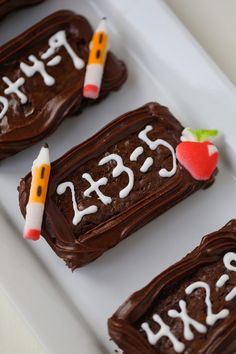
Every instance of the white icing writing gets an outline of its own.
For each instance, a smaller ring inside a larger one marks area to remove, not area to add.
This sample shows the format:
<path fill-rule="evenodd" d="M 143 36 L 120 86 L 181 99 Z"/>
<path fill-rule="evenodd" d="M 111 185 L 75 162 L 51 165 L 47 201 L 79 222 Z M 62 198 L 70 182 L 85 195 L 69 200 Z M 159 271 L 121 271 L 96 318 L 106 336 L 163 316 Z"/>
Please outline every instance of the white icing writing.
<path fill-rule="evenodd" d="M 57 56 L 50 60 L 47 64 L 47 66 L 54 66 L 58 65 L 61 61 L 62 60 L 61 56 L 57 55 Z"/>
<path fill-rule="evenodd" d="M 37 59 L 34 55 L 29 55 L 29 58 L 28 58 L 33 64 L 34 65 L 29 65 L 25 63 L 20 63 L 20 67 L 24 74 L 28 77 L 32 77 L 35 73 L 39 73 L 42 77 L 45 84 L 45 85 L 50 86 L 54 85 L 55 83 L 55 79 L 47 73 L 46 69 L 45 68 L 45 64 L 41 61 Z"/>
<path fill-rule="evenodd" d="M 160 329 L 157 333 L 153 333 L 153 332 L 150 328 L 149 324 L 145 321 L 141 326 L 141 327 L 145 332 L 147 336 L 148 340 L 150 344 L 154 345 L 163 337 L 167 337 L 172 342 L 174 349 L 177 353 L 181 353 L 184 349 L 185 345 L 176 338 L 170 330 L 170 327 L 164 323 L 164 322 L 160 316 L 156 314 L 153 315 L 153 320 L 160 325 Z"/>
<path fill-rule="evenodd" d="M 217 320 L 222 319 L 228 316 L 229 315 L 229 311 L 228 309 L 224 309 L 219 312 L 220 313 L 214 314 L 212 311 L 212 304 L 210 298 L 210 286 L 205 282 L 201 281 L 197 281 L 190 285 L 185 289 L 186 294 L 189 295 L 194 291 L 199 288 L 204 288 L 206 293 L 205 300 L 205 301 L 207 308 L 207 312 L 206 323 L 209 325 L 213 326 Z"/>
<path fill-rule="evenodd" d="M 169 149 L 172 155 L 173 162 L 173 166 L 171 170 L 169 171 L 168 171 L 164 168 L 163 168 L 159 171 L 159 175 L 162 177 L 170 177 L 174 175 L 176 173 L 177 167 L 175 152 L 173 148 L 169 143 L 162 139 L 158 139 L 154 141 L 150 140 L 147 135 L 147 133 L 151 131 L 154 128 L 150 125 L 147 125 L 144 130 L 143 130 L 139 133 L 138 137 L 148 145 L 151 150 L 153 150 L 157 149 L 161 145 Z"/>
<path fill-rule="evenodd" d="M 130 161 L 137 161 L 138 157 L 142 154 L 144 150 L 143 147 L 140 146 L 138 147 L 131 153 L 130 157 Z"/>
<path fill-rule="evenodd" d="M 49 47 L 41 56 L 41 61 L 34 54 L 29 55 L 28 59 L 32 64 L 32 66 L 22 61 L 19 66 L 22 72 L 28 78 L 33 76 L 38 73 L 42 77 L 43 81 L 46 86 L 53 86 L 55 83 L 55 78 L 50 75 L 46 70 L 46 66 L 53 67 L 57 65 L 61 62 L 62 58 L 60 55 L 57 55 L 58 49 L 62 47 L 64 48 L 71 59 L 76 70 L 80 70 L 84 67 L 85 63 L 75 52 L 68 42 L 66 36 L 66 31 L 62 30 L 56 33 L 50 37 L 48 41 Z M 15 94 L 19 99 L 21 104 L 26 104 L 29 98 L 24 94 L 20 88 L 25 84 L 25 78 L 21 77 L 14 82 L 13 82 L 7 77 L 5 76 L 1 78 L 8 87 L 4 91 L 5 95 Z M 0 96 L 0 120 L 5 116 L 9 108 L 9 103 L 6 97 Z M 46 64 L 42 60 L 50 59 Z M 55 57 L 51 56 L 55 55 Z"/>
<path fill-rule="evenodd" d="M 168 315 L 173 318 L 179 318 L 183 321 L 184 327 L 184 336 L 186 340 L 192 340 L 194 337 L 194 335 L 190 327 L 191 326 L 192 326 L 200 333 L 206 333 L 207 331 L 207 327 L 195 320 L 190 317 L 187 312 L 186 302 L 184 300 L 180 300 L 179 302 L 179 306 L 181 310 L 182 311 L 178 312 L 175 310 L 170 310 L 168 311 Z"/>
<path fill-rule="evenodd" d="M 229 280 L 229 276 L 227 274 L 223 274 L 217 281 L 216 283 L 216 287 L 220 288 L 224 286 L 227 281 Z"/>
<path fill-rule="evenodd" d="M 122 189 L 119 193 L 120 198 L 124 198 L 128 196 L 133 187 L 134 183 L 134 175 L 132 170 L 128 167 L 124 166 L 123 161 L 123 160 L 119 155 L 115 154 L 110 154 L 99 161 L 99 165 L 103 165 L 113 160 L 116 161 L 117 165 L 113 170 L 112 172 L 112 176 L 115 178 L 120 176 L 124 171 L 128 176 L 129 181 L 126 187 Z"/>
<path fill-rule="evenodd" d="M 236 266 L 234 266 L 231 264 L 234 260 L 236 263 L 236 253 L 232 252 L 228 252 L 228 253 L 224 255 L 223 261 L 225 266 L 228 270 L 236 272 Z"/>
<path fill-rule="evenodd" d="M 226 295 L 225 299 L 226 301 L 230 301 L 233 300 L 236 295 L 236 287 L 235 287 L 229 292 L 230 293 Z"/>
<path fill-rule="evenodd" d="M 1 96 L 0 97 L 0 109 L 1 107 L 0 116 L 0 120 L 4 117 L 7 112 L 9 104 L 8 105 L 8 101 L 5 97 Z"/>
<path fill-rule="evenodd" d="M 58 48 L 62 47 L 63 46 L 72 60 L 74 66 L 77 70 L 81 70 L 84 66 L 85 64 L 83 60 L 79 57 L 77 55 L 69 44 L 66 37 L 66 33 L 63 29 L 54 34 L 49 40 L 49 49 L 44 53 L 41 56 L 42 59 L 47 59 L 56 53 Z"/>
<path fill-rule="evenodd" d="M 102 178 L 97 181 L 94 181 L 89 173 L 85 173 L 81 176 L 85 179 L 90 183 L 90 187 L 86 190 L 85 189 L 84 195 L 85 197 L 89 197 L 92 192 L 95 192 L 98 196 L 98 197 L 102 202 L 102 203 L 106 205 L 111 203 L 112 201 L 112 199 L 110 197 L 106 196 L 101 192 L 99 188 L 102 186 L 106 185 L 108 181 L 109 180 L 105 177 Z"/>
<path fill-rule="evenodd" d="M 19 88 L 22 87 L 25 82 L 25 79 L 21 77 L 17 81 L 13 82 L 7 77 L 3 77 L 2 80 L 9 86 L 4 90 L 4 94 L 9 95 L 13 93 L 17 95 L 20 100 L 21 104 L 26 104 L 28 100 L 26 95 L 21 91 L 20 92 Z"/>
<path fill-rule="evenodd" d="M 181 319 L 183 326 L 183 335 L 186 340 L 194 340 L 194 334 L 191 328 L 191 326 L 196 329 L 200 333 L 207 333 L 207 327 L 203 324 L 190 317 L 187 310 L 187 303 L 183 299 L 179 300 L 179 305 L 180 311 L 173 309 L 168 310 L 168 316 L 172 318 L 177 318 Z M 229 314 L 229 310 L 224 308 L 217 313 L 213 313 L 211 299 L 210 300 L 211 290 L 209 284 L 203 281 L 196 281 L 188 286 L 185 290 L 186 295 L 190 295 L 197 290 L 203 288 L 205 291 L 206 317 L 206 325 L 213 326 L 218 320 L 226 318 Z M 155 345 L 161 338 L 165 336 L 169 338 L 173 345 L 175 351 L 180 352 L 184 350 L 184 347 L 176 346 L 175 337 L 168 326 L 164 323 L 159 315 L 155 314 L 153 316 L 153 320 L 157 322 L 161 327 L 159 331 L 155 334 L 150 328 L 149 324 L 145 322 L 141 324 L 141 328 L 146 332 L 148 340 L 150 344 Z M 229 252 L 224 255 L 223 261 L 226 268 L 230 271 L 236 272 L 236 266 L 231 263 L 236 261 L 236 253 L 232 252 Z M 223 287 L 230 278 L 228 274 L 222 274 L 216 282 L 216 287 L 219 288 Z M 236 286 L 226 295 L 225 300 L 228 301 L 233 300 L 236 296 Z M 199 292 L 195 293 L 197 298 L 199 298 Z"/>
<path fill-rule="evenodd" d="M 140 171 L 144 173 L 148 171 L 148 169 L 152 166 L 154 161 L 153 160 L 151 157 L 150 157 L 146 158 L 146 159 L 140 169 Z"/>
<path fill-rule="evenodd" d="M 98 209 L 97 206 L 93 205 L 88 207 L 81 211 L 82 210 L 78 210 L 75 195 L 75 191 L 74 186 L 72 182 L 65 182 L 58 185 L 57 189 L 57 193 L 60 195 L 64 193 L 68 187 L 71 191 L 72 199 L 73 204 L 74 216 L 72 221 L 74 225 L 76 225 L 81 221 L 84 216 L 89 214 L 96 213 Z"/>
<path fill-rule="evenodd" d="M 98 165 L 101 166 L 105 164 L 108 164 L 113 167 L 112 174 L 113 178 L 119 177 L 121 174 L 126 173 L 128 177 L 128 183 L 123 189 L 119 191 L 119 197 L 124 198 L 128 196 L 134 186 L 134 174 L 131 168 L 125 166 L 122 157 L 119 155 L 114 153 L 104 157 L 99 161 Z M 95 192 L 103 204 L 107 205 L 113 202 L 110 196 L 105 195 L 101 192 L 100 187 L 107 185 L 108 181 L 107 177 L 103 177 L 96 181 L 95 182 L 89 173 L 85 173 L 81 176 L 88 181 L 91 185 L 83 193 L 84 197 L 90 197 L 91 193 Z M 152 150 L 157 148 L 160 144 L 166 146 L 170 149 L 169 144 L 163 140 L 159 139 L 155 141 L 151 141 L 146 135 L 148 131 L 152 130 L 152 126 L 146 126 L 146 128 L 140 132 L 138 136 L 144 141 L 145 141 Z M 144 162 L 140 168 L 140 172 L 144 173 L 148 171 L 151 166 L 153 165 L 154 161 L 152 157 L 147 157 Z M 130 161 L 137 161 L 138 157 L 144 152 L 144 148 L 141 146 L 136 147 L 130 155 Z M 162 168 L 159 172 L 161 176 L 167 177 L 172 175 L 173 169 L 177 167 L 174 161 L 172 171 L 168 171 Z M 55 52 L 49 47 L 48 51 L 43 54 L 42 57 L 43 58 L 51 56 Z M 116 161 L 116 165 L 114 168 L 114 164 L 112 161 Z M 72 199 L 73 205 L 75 205 L 75 203 Z M 53 58 L 56 59 L 57 57 Z M 73 192 L 72 197 L 73 199 Z"/>
<path fill-rule="evenodd" d="M 228 252 L 228 253 L 224 255 L 223 261 L 226 268 L 231 271 L 236 272 L 236 266 L 235 266 L 231 264 L 233 261 L 236 262 L 236 253 L 232 252 Z M 226 301 L 230 301 L 233 300 L 236 295 L 236 288 L 235 286 L 225 298 Z"/>

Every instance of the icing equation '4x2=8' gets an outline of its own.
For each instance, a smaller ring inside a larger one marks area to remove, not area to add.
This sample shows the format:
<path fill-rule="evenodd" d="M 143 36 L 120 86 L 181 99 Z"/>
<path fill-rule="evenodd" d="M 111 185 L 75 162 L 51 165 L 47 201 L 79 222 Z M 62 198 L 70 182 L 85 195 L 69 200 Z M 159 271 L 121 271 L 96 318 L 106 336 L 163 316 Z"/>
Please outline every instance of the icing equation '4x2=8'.
<path fill-rule="evenodd" d="M 174 264 L 155 277 L 149 284 L 129 297 L 119 308 L 108 321 L 109 333 L 111 337 L 125 353 L 134 354 L 162 354 L 183 353 L 194 354 L 198 353 L 217 354 L 233 354 L 236 350 L 236 249 L 236 220 L 231 220 L 221 229 L 204 237 L 199 246 L 178 262 Z"/>
<path fill-rule="evenodd" d="M 169 326 L 165 324 L 161 317 L 157 314 L 153 314 L 153 321 L 157 322 L 160 326 L 159 332 L 154 333 L 147 322 L 141 324 L 142 331 L 145 331 L 148 340 L 151 345 L 156 345 L 159 340 L 163 337 L 168 337 L 171 342 L 172 342 L 174 349 L 177 353 L 181 353 L 185 349 L 185 345 L 177 339 L 171 331 Z M 230 312 L 226 307 L 217 313 L 213 313 L 211 299 L 210 297 L 211 291 L 209 284 L 204 281 L 196 281 L 188 286 L 185 290 L 186 295 L 191 295 L 196 290 L 202 287 L 205 291 L 206 319 L 206 325 L 212 326 L 219 320 L 223 319 L 229 316 Z M 200 333 L 207 333 L 207 327 L 203 324 L 195 320 L 188 315 L 187 305 L 184 300 L 179 300 L 179 304 L 180 312 L 174 309 L 168 310 L 168 316 L 174 318 L 180 318 L 183 323 L 184 338 L 189 341 L 194 339 L 194 335 L 191 329 L 191 326 Z M 228 271 L 236 272 L 236 267 L 231 263 L 236 261 L 236 252 L 227 252 L 223 258 L 224 265 Z M 229 280 L 229 276 L 227 274 L 223 274 L 216 283 L 216 287 L 221 287 Z M 225 297 L 226 302 L 233 300 L 236 296 L 236 285 Z"/>

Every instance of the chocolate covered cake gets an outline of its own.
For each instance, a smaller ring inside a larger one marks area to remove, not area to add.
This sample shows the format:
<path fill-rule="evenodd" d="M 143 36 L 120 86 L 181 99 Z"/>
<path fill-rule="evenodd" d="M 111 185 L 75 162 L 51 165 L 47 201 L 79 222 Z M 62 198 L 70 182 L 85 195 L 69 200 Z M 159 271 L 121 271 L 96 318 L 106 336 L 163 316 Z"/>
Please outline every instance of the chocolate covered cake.
<path fill-rule="evenodd" d="M 114 120 L 91 138 L 69 151 L 51 165 L 51 173 L 43 223 L 42 235 L 59 257 L 63 258 L 67 265 L 73 270 L 94 260 L 136 230 L 199 189 L 208 187 L 214 182 L 215 170 L 207 181 L 198 181 L 176 160 L 175 149 L 180 142 L 180 138 L 183 128 L 166 107 L 162 106 L 157 103 L 148 103 L 140 108 L 125 114 Z M 25 216 L 26 206 L 28 201 L 31 182 L 31 172 L 21 180 L 19 188 L 19 200 L 21 211 Z"/>
<path fill-rule="evenodd" d="M 59 11 L 47 17 L 25 32 L 1 47 L 0 60 L 0 72 L 1 76 L 0 87 L 0 159 L 10 156 L 42 139 L 47 135 L 52 133 L 62 121 L 66 117 L 80 111 L 85 107 L 104 98 L 112 91 L 118 90 L 127 79 L 127 71 L 124 63 L 116 58 L 114 54 L 108 53 L 105 66 L 100 94 L 98 100 L 93 100 L 83 97 L 83 88 L 86 65 L 89 53 L 89 44 L 93 34 L 93 30 L 86 19 L 70 11 Z M 71 124 L 80 124 L 76 120 Z"/>
<path fill-rule="evenodd" d="M 233 354 L 236 350 L 236 220 L 232 220 L 217 232 L 205 236 L 199 246 L 179 262 L 175 264 L 156 277 L 144 288 L 131 296 L 108 321 L 109 333 L 111 337 L 126 354 L 173 354 L 177 353 L 196 354 Z"/>

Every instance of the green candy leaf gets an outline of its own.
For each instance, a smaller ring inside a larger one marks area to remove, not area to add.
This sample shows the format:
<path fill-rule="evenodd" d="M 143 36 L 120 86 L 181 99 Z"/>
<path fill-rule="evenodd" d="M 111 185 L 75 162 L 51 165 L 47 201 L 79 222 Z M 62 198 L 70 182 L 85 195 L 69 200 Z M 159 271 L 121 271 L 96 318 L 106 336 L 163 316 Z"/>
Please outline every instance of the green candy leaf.
<path fill-rule="evenodd" d="M 190 128 L 188 128 L 188 132 L 194 137 L 197 142 L 201 142 L 209 140 L 210 137 L 215 137 L 219 134 L 218 131 L 219 130 L 206 130 L 200 129 L 194 130 Z"/>

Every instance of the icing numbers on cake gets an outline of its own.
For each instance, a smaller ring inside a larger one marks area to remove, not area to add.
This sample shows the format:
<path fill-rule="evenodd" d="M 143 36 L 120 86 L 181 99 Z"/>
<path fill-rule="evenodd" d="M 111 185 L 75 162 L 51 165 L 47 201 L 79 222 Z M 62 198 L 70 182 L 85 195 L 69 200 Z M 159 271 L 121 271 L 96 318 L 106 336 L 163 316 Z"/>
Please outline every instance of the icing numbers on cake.
<path fill-rule="evenodd" d="M 8 101 L 5 97 L 1 96 L 0 97 L 0 110 L 1 108 L 0 115 L 0 120 L 4 117 L 7 112 L 9 105 Z"/>
<path fill-rule="evenodd" d="M 163 146 L 170 150 L 170 151 L 172 155 L 173 162 L 172 169 L 169 171 L 168 171 L 164 168 L 163 168 L 159 171 L 159 175 L 162 177 L 169 177 L 173 176 L 176 172 L 177 168 L 175 152 L 173 148 L 169 143 L 162 139 L 157 139 L 154 141 L 150 140 L 147 135 L 147 133 L 151 131 L 154 128 L 150 125 L 147 125 L 144 130 L 143 130 L 139 133 L 138 137 L 148 145 L 151 150 L 156 150 L 159 146 Z"/>
<path fill-rule="evenodd" d="M 57 52 L 58 48 L 63 47 L 64 47 L 71 59 L 75 68 L 80 71 L 84 66 L 85 64 L 83 60 L 79 57 L 77 55 L 72 48 L 68 42 L 66 37 L 66 33 L 65 30 L 61 30 L 56 33 L 52 36 L 50 37 L 48 42 L 49 46 L 48 50 L 41 55 L 41 59 L 45 60 L 49 58 Z"/>
<path fill-rule="evenodd" d="M 232 252 L 229 252 L 225 254 L 223 260 L 225 266 L 228 270 L 236 272 L 236 266 L 235 266 L 231 264 L 234 260 L 236 263 L 236 253 Z"/>
<path fill-rule="evenodd" d="M 119 193 L 119 198 L 124 198 L 129 195 L 134 186 L 134 174 L 130 167 L 125 166 L 122 157 L 117 154 L 113 153 L 103 157 L 97 165 L 102 166 L 113 161 L 117 162 L 115 168 L 113 164 L 109 164 L 113 167 L 112 174 L 113 178 L 119 177 L 122 173 L 126 173 L 128 177 L 128 183 Z M 165 177 L 170 177 L 176 172 L 176 161 L 174 151 L 170 144 L 160 138 L 152 142 L 147 136 L 147 132 L 153 129 L 152 126 L 148 125 L 138 134 L 139 138 L 145 142 L 152 150 L 157 149 L 158 146 L 162 145 L 166 147 L 171 151 L 173 158 L 173 167 L 171 171 L 168 171 L 164 168 L 159 171 L 160 176 Z M 83 193 L 84 197 L 90 197 L 94 191 L 103 204 L 107 205 L 112 203 L 112 198 L 103 194 L 100 189 L 101 186 L 107 185 L 108 181 L 107 177 L 103 177 L 96 181 L 95 182 L 89 173 L 85 173 L 81 176 L 91 185 Z M 71 189 L 74 212 L 75 215 L 73 220 L 73 224 L 76 225 L 80 222 L 82 213 L 93 213 L 97 211 L 97 207 L 93 205 L 91 208 L 87 208 L 84 212 L 78 211 L 75 196 L 74 185 L 70 182 L 65 182 L 58 186 L 57 192 L 60 194 L 64 193 L 67 187 Z M 58 47 L 62 45 L 62 41 L 57 33 L 50 41 L 50 48 L 40 57 L 43 59 L 47 58 L 53 55 Z M 143 146 L 139 146 L 134 149 L 130 155 L 130 161 L 137 161 L 138 157 L 143 154 L 144 150 Z M 144 173 L 147 172 L 154 162 L 153 157 L 147 157 L 140 168 L 140 172 Z"/>
<path fill-rule="evenodd" d="M 97 206 L 93 205 L 88 207 L 83 210 L 78 210 L 75 195 L 75 191 L 74 186 L 72 182 L 65 182 L 58 185 L 57 189 L 57 193 L 60 195 L 64 193 L 68 187 L 71 191 L 73 208 L 74 212 L 74 216 L 72 221 L 73 225 L 77 225 L 82 219 L 85 215 L 96 213 L 98 209 Z"/>
<path fill-rule="evenodd" d="M 235 287 L 229 292 L 230 293 L 226 295 L 225 299 L 226 301 L 230 301 L 234 299 L 236 296 L 236 287 Z"/>
<path fill-rule="evenodd" d="M 165 324 L 161 317 L 159 315 L 155 314 L 153 316 L 153 320 L 160 325 L 160 329 L 157 333 L 153 333 L 148 323 L 144 322 L 141 326 L 141 327 L 145 332 L 147 336 L 148 340 L 151 345 L 156 345 L 157 342 L 163 337 L 168 337 L 171 342 L 172 342 L 174 349 L 177 353 L 181 353 L 184 349 L 185 345 L 177 339 L 171 331 L 169 326 Z"/>
<path fill-rule="evenodd" d="M 20 87 L 22 87 L 24 85 L 25 81 L 25 79 L 21 77 L 17 80 L 18 81 L 13 82 L 7 77 L 5 75 L 2 79 L 7 86 L 8 84 L 8 87 L 4 90 L 4 94 L 7 95 L 9 95 L 13 93 L 17 95 L 20 100 L 21 104 L 26 104 L 28 100 L 27 96 L 21 91 L 20 92 Z"/>
<path fill-rule="evenodd" d="M 152 166 L 154 162 L 152 158 L 150 157 L 146 158 L 146 159 L 140 169 L 140 172 L 144 173 L 148 171 L 148 169 Z"/>
<path fill-rule="evenodd" d="M 236 272 L 236 266 L 235 266 L 231 264 L 233 261 L 236 262 L 236 253 L 232 252 L 228 252 L 228 253 L 224 255 L 223 261 L 226 268 L 231 271 Z M 235 287 L 226 295 L 225 299 L 226 301 L 230 301 L 234 299 L 236 296 L 236 287 Z"/>
<path fill-rule="evenodd" d="M 182 320 L 184 327 L 184 338 L 187 340 L 191 340 L 195 337 L 192 331 L 190 326 L 194 327 L 199 333 L 206 333 L 208 329 L 204 325 L 193 319 L 188 315 L 187 310 L 186 302 L 184 300 L 180 300 L 179 302 L 179 306 L 181 311 L 179 312 L 173 309 L 172 309 L 168 311 L 168 315 L 173 318 L 179 318 Z"/>
<path fill-rule="evenodd" d="M 85 179 L 90 183 L 90 187 L 83 192 L 85 193 L 83 193 L 85 197 L 90 197 L 90 195 L 93 191 L 94 192 L 98 195 L 98 197 L 102 202 L 103 204 L 107 205 L 111 203 L 112 201 L 112 199 L 110 197 L 106 196 L 101 192 L 99 188 L 102 186 L 106 185 L 108 181 L 109 180 L 105 177 L 102 178 L 97 181 L 94 181 L 89 173 L 85 173 L 81 176 Z"/>
<path fill-rule="evenodd" d="M 106 156 L 99 161 L 99 165 L 103 165 L 113 160 L 116 161 L 117 165 L 113 170 L 112 172 L 112 176 L 115 178 L 118 177 L 124 172 L 128 175 L 129 181 L 126 187 L 119 192 L 119 194 L 120 198 L 124 198 L 128 196 L 134 185 L 134 175 L 132 170 L 128 167 L 124 166 L 123 161 L 123 160 L 119 155 L 115 154 L 111 154 L 107 156 Z"/>
<path fill-rule="evenodd" d="M 130 157 L 130 161 L 137 161 L 138 158 L 144 151 L 143 147 L 139 146 L 131 153 Z"/>
<path fill-rule="evenodd" d="M 203 281 L 196 281 L 188 286 L 185 290 L 186 295 L 190 295 L 196 290 L 202 288 L 205 290 L 206 318 L 206 325 L 212 326 L 220 319 L 226 318 L 229 314 L 229 310 L 224 308 L 217 313 L 213 313 L 211 299 L 210 300 L 211 290 L 209 284 Z M 187 340 L 194 340 L 194 334 L 191 329 L 191 326 L 195 328 L 199 333 L 207 333 L 207 327 L 190 317 L 187 311 L 187 305 L 185 301 L 181 299 L 179 302 L 180 313 L 175 309 L 170 309 L 168 312 L 168 316 L 172 318 L 179 318 L 182 320 L 184 328 L 183 330 L 184 338 Z M 171 332 L 169 327 L 163 322 L 159 315 L 154 314 L 153 319 L 155 321 L 161 326 L 160 330 L 155 334 L 151 331 L 149 324 L 146 322 L 141 325 L 141 328 L 146 332 L 148 340 L 150 344 L 155 345 L 162 336 L 167 336 L 172 343 L 176 352 L 181 352 L 180 348 L 178 342 L 176 347 L 176 342 L 172 339 L 175 338 Z M 230 271 L 236 272 L 236 266 L 233 265 L 232 262 L 236 262 L 236 253 L 232 252 L 229 252 L 224 255 L 223 261 L 226 268 Z M 216 287 L 219 288 L 223 287 L 230 278 L 228 274 L 222 274 L 216 283 Z M 236 286 L 228 294 L 225 298 L 226 301 L 232 301 L 236 296 Z M 195 295 L 199 298 L 198 294 Z"/>
<path fill-rule="evenodd" d="M 216 283 L 216 287 L 219 288 L 223 287 L 228 280 L 229 280 L 229 276 L 227 274 L 223 274 L 217 281 Z"/>
<path fill-rule="evenodd" d="M 206 293 L 205 297 L 205 301 L 207 308 L 207 312 L 206 323 L 211 326 L 213 326 L 217 320 L 222 319 L 228 316 L 229 315 L 229 311 L 228 309 L 224 309 L 219 312 L 220 313 L 214 314 L 212 311 L 212 304 L 210 298 L 210 286 L 205 282 L 201 281 L 197 281 L 190 285 L 185 289 L 186 294 L 189 295 L 194 291 L 197 289 L 202 288 L 204 288 Z"/>
<path fill-rule="evenodd" d="M 52 76 L 48 74 L 45 68 L 45 64 L 41 61 L 37 59 L 34 55 L 29 55 L 28 59 L 33 63 L 33 65 L 29 65 L 25 63 L 20 63 L 20 68 L 24 74 L 28 77 L 32 77 L 35 73 L 39 73 L 42 77 L 45 84 L 45 85 L 50 86 L 54 85 L 55 84 L 55 80 Z"/>
<path fill-rule="evenodd" d="M 52 86 L 56 83 L 55 78 L 48 74 L 46 70 L 46 66 L 51 67 L 58 65 L 61 62 L 62 58 L 60 55 L 56 55 L 59 48 L 63 47 L 72 60 L 75 69 L 80 70 L 84 67 L 85 64 L 83 60 L 77 55 L 68 42 L 66 36 L 66 30 L 62 30 L 57 32 L 49 38 L 48 43 L 49 47 L 41 56 L 41 61 L 36 56 L 32 54 L 28 56 L 28 60 L 33 64 L 31 65 L 21 61 L 20 68 L 23 73 L 28 78 L 33 76 L 37 73 L 41 75 L 43 81 L 46 86 Z M 14 83 L 6 76 L 1 78 L 7 86 L 4 91 L 5 95 L 15 94 L 19 99 L 21 104 L 26 104 L 28 100 L 27 96 L 19 89 L 25 84 L 25 78 L 19 77 Z M 0 95 L 0 121 L 5 115 L 9 107 L 9 101 L 4 97 Z M 46 64 L 42 61 L 43 60 L 50 59 Z M 55 55 L 55 57 L 51 56 Z"/>
<path fill-rule="evenodd" d="M 45 60 L 56 54 L 58 49 L 63 46 L 72 60 L 74 66 L 77 70 L 81 70 L 84 66 L 84 61 L 79 57 L 77 55 L 72 48 L 68 42 L 66 36 L 66 32 L 63 30 L 57 32 L 52 36 L 48 40 L 49 47 L 46 52 L 41 55 L 41 59 Z M 50 75 L 46 71 L 44 62 L 37 59 L 36 56 L 31 54 L 28 58 L 34 65 L 29 65 L 25 63 L 20 63 L 20 68 L 24 74 L 28 77 L 32 77 L 35 73 L 39 73 L 42 77 L 44 82 L 46 86 L 51 86 L 55 84 L 55 79 Z M 50 67 L 57 65 L 60 63 L 62 59 L 60 55 L 56 55 L 55 57 L 51 59 L 46 65 Z"/>
<path fill-rule="evenodd" d="M 54 66 L 58 65 L 61 61 L 62 60 L 61 56 L 57 55 L 57 56 L 53 58 L 48 62 L 47 61 L 47 66 Z"/>

